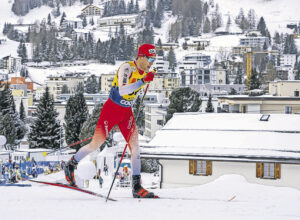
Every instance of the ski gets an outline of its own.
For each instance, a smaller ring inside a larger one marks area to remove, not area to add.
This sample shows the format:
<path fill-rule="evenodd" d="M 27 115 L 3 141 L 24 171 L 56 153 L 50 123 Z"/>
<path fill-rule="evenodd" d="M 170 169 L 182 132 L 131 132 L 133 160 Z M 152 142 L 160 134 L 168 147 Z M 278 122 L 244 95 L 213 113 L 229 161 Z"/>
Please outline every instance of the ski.
<path fill-rule="evenodd" d="M 84 193 L 99 197 L 107 199 L 105 198 L 107 197 L 103 195 L 92 191 L 83 189 L 78 187 L 76 187 L 61 183 L 57 183 L 42 181 L 37 180 L 27 179 L 28 181 L 42 184 L 54 186 L 70 189 L 78 191 Z M 108 198 L 108 200 L 113 201 L 118 201 L 112 198 Z"/>
<path fill-rule="evenodd" d="M 233 201 L 236 197 L 237 196 L 234 196 L 229 199 L 208 199 L 196 198 L 180 197 L 167 197 L 163 196 L 163 197 L 156 196 L 152 198 L 134 198 L 132 199 L 143 200 L 150 200 L 148 199 L 152 200 L 154 199 L 171 200 L 177 200 L 194 201 L 212 201 L 225 202 L 229 202 Z M 119 199 L 131 199 L 131 197 L 116 197 Z"/>

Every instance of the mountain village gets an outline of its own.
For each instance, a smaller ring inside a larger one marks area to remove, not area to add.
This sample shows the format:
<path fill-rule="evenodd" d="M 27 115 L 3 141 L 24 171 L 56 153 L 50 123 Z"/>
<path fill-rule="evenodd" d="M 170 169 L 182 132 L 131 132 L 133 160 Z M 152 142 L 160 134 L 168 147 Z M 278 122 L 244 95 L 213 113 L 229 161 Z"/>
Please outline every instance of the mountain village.
<path fill-rule="evenodd" d="M 290 187 L 300 190 L 300 147 L 298 143 L 300 136 L 300 62 L 299 58 L 300 38 L 300 19 L 284 23 L 281 30 L 269 30 L 263 14 L 258 14 L 252 9 L 248 11 L 241 9 L 238 14 L 223 11 L 217 0 L 201 1 L 189 18 L 180 0 L 107 0 L 49 1 L 48 6 L 36 0 L 27 12 L 19 0 L 11 0 L 4 4 L 20 18 L 2 22 L 0 40 L 0 123 L 0 164 L 16 163 L 21 167 L 27 162 L 32 164 L 31 170 L 38 169 L 38 174 L 58 172 L 63 168 L 62 161 L 66 161 L 83 145 L 69 146 L 93 135 L 88 123 L 92 123 L 109 95 L 113 80 L 120 64 L 135 58 L 138 46 L 143 43 L 155 44 L 158 56 L 154 64 L 157 74 L 150 86 L 143 103 L 143 114 L 139 137 L 144 168 L 147 172 L 154 173 L 156 182 L 151 184 L 152 188 L 174 188 L 207 184 L 226 174 L 237 174 L 243 176 L 248 182 L 266 185 Z M 120 137 L 120 132 L 115 128 L 106 144 L 88 158 L 96 164 L 98 171 L 108 165 L 110 174 L 114 173 L 125 145 L 125 140 Z M 52 106 L 57 115 L 54 121 L 56 134 L 50 134 L 56 139 L 54 147 L 46 146 L 38 130 L 33 134 L 35 121 L 39 116 L 46 91 L 52 98 Z M 188 97 L 180 93 L 177 99 L 188 100 L 193 92 L 198 94 L 200 103 L 198 110 L 175 111 L 169 119 L 170 109 L 175 91 L 182 91 L 189 89 Z M 72 99 L 80 106 L 83 97 L 85 109 L 85 121 L 70 122 L 70 113 L 75 107 L 70 104 Z M 15 116 L 8 120 L 6 114 L 5 94 L 12 94 Z M 71 139 L 70 129 L 80 123 L 82 133 Z M 7 128 L 23 126 L 23 136 Z M 128 152 L 121 168 L 130 167 L 130 156 Z M 26 20 L 26 14 L 31 14 L 30 10 L 35 10 L 36 20 Z M 201 7 L 201 17 L 192 14 L 199 13 Z M 21 120 L 20 125 L 11 125 Z M 197 1 L 189 0 L 190 5 Z"/>

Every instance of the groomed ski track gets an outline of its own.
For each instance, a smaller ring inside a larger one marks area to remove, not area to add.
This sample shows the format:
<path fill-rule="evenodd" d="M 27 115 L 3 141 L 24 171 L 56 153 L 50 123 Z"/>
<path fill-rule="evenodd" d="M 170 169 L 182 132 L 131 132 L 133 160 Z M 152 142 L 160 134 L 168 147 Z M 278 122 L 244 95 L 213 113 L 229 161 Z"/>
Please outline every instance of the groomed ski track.
<path fill-rule="evenodd" d="M 132 220 L 132 219 L 155 220 L 216 219 L 231 219 L 280 220 L 300 219 L 300 191 L 292 188 L 267 186 L 249 183 L 241 176 L 235 175 L 226 175 L 221 177 L 210 183 L 199 186 L 175 188 L 171 189 L 149 189 L 162 198 L 156 199 L 132 199 L 131 188 L 118 188 L 114 187 L 110 197 L 119 201 L 115 202 L 109 201 L 105 203 L 105 199 L 72 190 L 30 182 L 33 187 L 0 187 L 0 205 L 1 209 L 0 218 L 4 220 L 16 219 L 29 220 L 41 219 L 44 220 L 63 220 L 67 219 L 78 220 L 97 220 L 101 219 Z M 91 180 L 88 190 L 105 195 L 107 194 L 111 181 L 110 177 L 104 175 L 104 184 L 101 190 L 97 180 Z M 47 181 L 60 182 L 64 179 L 62 173 L 41 176 L 37 179 Z M 146 183 L 147 176 L 143 179 Z"/>

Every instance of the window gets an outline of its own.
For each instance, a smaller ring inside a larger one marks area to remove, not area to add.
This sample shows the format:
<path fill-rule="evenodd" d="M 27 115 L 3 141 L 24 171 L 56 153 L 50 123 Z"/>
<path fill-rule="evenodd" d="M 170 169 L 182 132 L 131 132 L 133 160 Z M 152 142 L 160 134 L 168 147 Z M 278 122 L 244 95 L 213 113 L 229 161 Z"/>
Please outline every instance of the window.
<path fill-rule="evenodd" d="M 285 106 L 285 114 L 292 114 L 292 106 Z"/>
<path fill-rule="evenodd" d="M 212 175 L 212 161 L 200 160 L 190 160 L 189 163 L 189 174 L 196 175 L 203 175 L 205 176 Z"/>
<path fill-rule="evenodd" d="M 269 114 L 263 114 L 260 119 L 260 121 L 268 121 L 270 116 Z"/>
<path fill-rule="evenodd" d="M 206 173 L 206 161 L 197 160 L 196 169 L 196 174 L 201 175 L 205 175 Z"/>
<path fill-rule="evenodd" d="M 294 91 L 294 96 L 299 97 L 299 91 Z"/>
<path fill-rule="evenodd" d="M 263 166 L 264 164 L 263 171 L 263 177 L 266 178 L 274 178 L 275 170 L 274 171 L 275 164 L 273 163 L 264 163 Z"/>
<path fill-rule="evenodd" d="M 280 179 L 281 175 L 281 165 L 278 163 L 256 163 L 256 176 L 257 178 L 272 179 Z"/>
<path fill-rule="evenodd" d="M 163 126 L 163 120 L 157 120 L 157 125 L 159 125 Z"/>

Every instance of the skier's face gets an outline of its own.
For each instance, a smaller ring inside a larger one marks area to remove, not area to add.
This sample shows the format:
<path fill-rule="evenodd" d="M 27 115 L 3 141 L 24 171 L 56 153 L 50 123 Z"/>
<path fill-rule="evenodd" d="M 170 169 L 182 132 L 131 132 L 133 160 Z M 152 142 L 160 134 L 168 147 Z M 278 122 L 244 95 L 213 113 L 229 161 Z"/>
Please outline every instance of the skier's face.
<path fill-rule="evenodd" d="M 142 70 L 147 71 L 145 72 L 149 71 L 149 70 L 153 64 L 155 62 L 156 58 L 155 56 L 145 56 L 143 57 L 142 58 Z"/>

